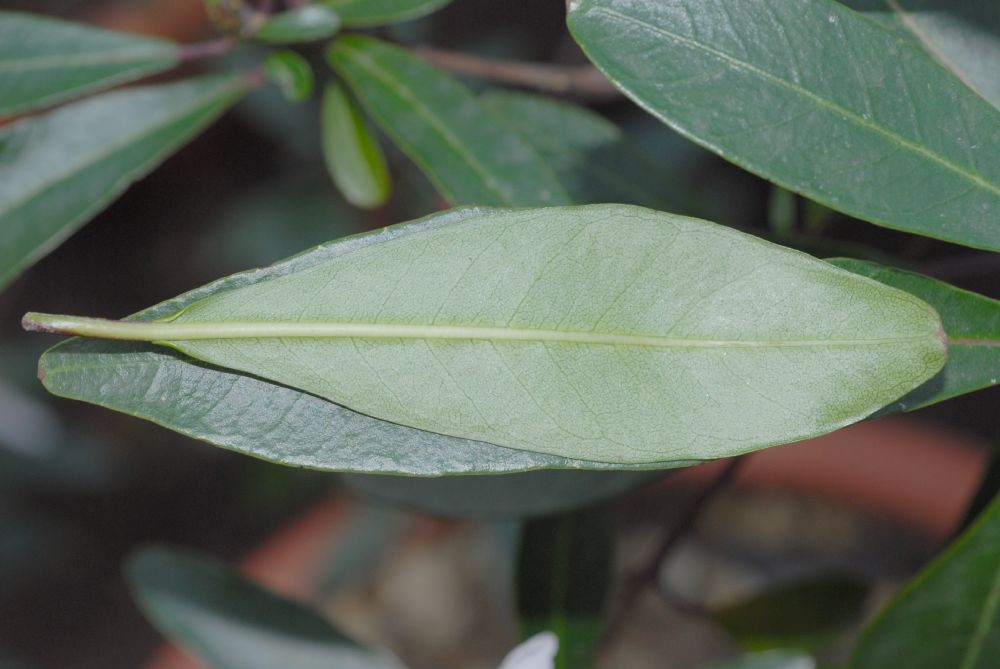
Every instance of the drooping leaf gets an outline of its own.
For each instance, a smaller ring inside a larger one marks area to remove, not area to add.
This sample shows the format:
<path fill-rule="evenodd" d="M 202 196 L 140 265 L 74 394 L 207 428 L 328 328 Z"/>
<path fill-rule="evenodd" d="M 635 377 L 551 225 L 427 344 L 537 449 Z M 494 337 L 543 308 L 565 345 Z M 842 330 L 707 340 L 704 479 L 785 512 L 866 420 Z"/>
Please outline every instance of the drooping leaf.
<path fill-rule="evenodd" d="M 347 486 L 364 497 L 410 510 L 446 517 L 471 518 L 517 518 L 561 513 L 611 498 L 654 478 L 657 474 L 644 471 L 567 471 L 551 470 L 507 474 L 503 476 L 453 476 L 442 478 L 411 478 L 396 476 L 352 474 L 340 477 Z M 679 467 L 698 463 L 692 462 L 675 462 L 668 466 Z"/>
<path fill-rule="evenodd" d="M 938 0 L 843 0 L 844 4 L 864 13 L 895 33 L 917 44 L 965 83 L 989 101 L 1000 109 L 1000 78 L 997 74 L 1000 63 L 1000 5 L 993 0 L 951 0 L 945 3 Z"/>
<path fill-rule="evenodd" d="M 462 83 L 400 48 L 365 36 L 350 36 L 338 40 L 328 52 L 330 63 L 348 83 L 360 102 L 387 134 L 421 169 L 444 197 L 453 204 L 524 206 L 571 204 L 570 200 L 554 174 L 527 140 L 499 123 Z"/>
<path fill-rule="evenodd" d="M 1000 655 L 1000 619 L 997 615 L 1000 604 L 1000 499 L 994 501 L 973 525 L 895 598 L 867 629 L 859 641 L 851 665 L 851 669 L 881 669 L 898 666 L 910 669 L 991 669 Z"/>
<path fill-rule="evenodd" d="M 601 116 L 582 107 L 543 96 L 509 91 L 493 91 L 480 96 L 481 103 L 512 131 L 519 132 L 551 167 L 573 202 L 579 204 L 617 202 L 661 209 L 669 208 L 681 198 L 671 190 L 670 180 L 647 158 L 631 144 L 618 126 Z"/>
<path fill-rule="evenodd" d="M 919 299 L 789 250 L 714 224 L 618 204 L 529 210 L 461 209 L 354 238 L 373 242 L 317 250 L 303 257 L 303 269 L 241 288 L 213 292 L 152 324 L 29 314 L 24 321 L 28 328 L 71 334 L 162 341 L 196 359 L 298 388 L 383 420 L 507 447 L 606 463 L 635 464 L 722 457 L 822 434 L 859 420 L 933 376 L 947 357 L 936 313 Z"/>
<path fill-rule="evenodd" d="M 949 340 L 949 353 L 946 365 L 935 377 L 887 407 L 884 411 L 910 411 L 960 395 L 996 385 L 1000 379 L 1000 302 L 918 274 L 865 261 L 838 258 L 828 261 L 842 268 L 916 295 L 933 306 L 941 317 L 944 330 Z"/>
<path fill-rule="evenodd" d="M 128 577 L 135 597 L 142 610 L 159 631 L 204 663 L 208 669 L 273 669 L 278 666 L 299 669 L 402 669 L 402 665 L 387 652 L 363 647 L 337 630 L 313 609 L 265 590 L 222 563 L 181 550 L 161 548 L 147 548 L 134 555 L 128 565 Z"/>
<path fill-rule="evenodd" d="M 180 46 L 167 40 L 106 30 L 72 22 L 20 12 L 0 11 L 0 117 L 60 102 L 89 92 L 140 78 L 176 66 L 180 57 Z"/>
<path fill-rule="evenodd" d="M 269 54 L 265 61 L 264 67 L 267 78 L 279 87 L 286 100 L 297 103 L 305 101 L 311 96 L 314 85 L 314 74 L 308 62 L 299 54 L 290 50 L 281 50 Z"/>
<path fill-rule="evenodd" d="M 816 669 L 816 661 L 809 656 L 789 651 L 770 651 L 763 653 L 749 654 L 737 659 L 714 664 L 703 669 Z"/>
<path fill-rule="evenodd" d="M 821 650 L 861 617 L 869 588 L 857 579 L 841 576 L 827 576 L 783 584 L 746 600 L 729 605 L 712 612 L 711 617 L 746 648 L 751 650 L 796 649 L 807 651 Z"/>
<path fill-rule="evenodd" d="M 563 458 L 441 435 L 374 419 L 293 388 L 201 363 L 170 349 L 133 342 L 72 339 L 49 350 L 39 362 L 39 376 L 47 389 L 55 395 L 81 400 L 136 416 L 210 444 L 282 464 L 332 471 L 384 473 L 424 476 L 463 474 L 496 474 L 543 469 L 627 469 L 631 467 Z M 268 267 L 229 276 L 134 315 L 135 320 L 162 319 L 212 294 L 249 286 L 304 270 L 326 259 L 380 242 L 385 235 L 350 236 Z M 451 222 L 448 216 L 425 220 L 427 230 Z M 695 462 L 674 462 L 648 466 L 643 468 L 685 466 Z M 560 486 L 568 497 L 574 490 L 568 486 Z"/>
<path fill-rule="evenodd" d="M 832 0 L 734 2 L 730 0 L 571 0 L 569 18 L 570 30 L 596 65 L 630 97 L 673 128 L 738 165 L 836 209 L 877 224 L 981 248 L 1000 250 L 1000 112 L 957 80 L 922 51 Z"/>
<path fill-rule="evenodd" d="M 331 82 L 325 90 L 322 105 L 322 146 L 327 169 L 334 182 L 347 201 L 360 208 L 376 208 L 385 203 L 391 192 L 390 174 L 381 146 L 348 94 L 340 85 Z"/>
<path fill-rule="evenodd" d="M 355 27 L 366 27 L 399 22 L 418 18 L 431 13 L 448 4 L 452 0 L 321 0 L 322 4 L 335 10 L 346 26 Z"/>
<path fill-rule="evenodd" d="M 612 556 L 613 534 L 612 525 L 605 512 L 588 510 L 528 521 L 522 534 L 518 569 L 518 608 L 523 636 L 527 638 L 547 629 L 559 638 L 559 651 L 556 657 L 555 669 L 584 669 L 594 666 L 601 633 L 602 620 L 612 576 Z"/>
<path fill-rule="evenodd" d="M 68 105 L 40 117 L 25 119 L 0 128 L 0 288 L 52 249 L 124 191 L 134 181 L 145 175 L 183 144 L 202 130 L 246 90 L 246 83 L 239 77 L 213 76 L 166 85 L 137 88 L 113 92 Z"/>
<path fill-rule="evenodd" d="M 254 34 L 254 39 L 273 44 L 283 44 L 309 42 L 329 38 L 337 32 L 341 24 L 341 20 L 337 13 L 321 5 L 304 5 L 272 16 L 258 28 Z"/>

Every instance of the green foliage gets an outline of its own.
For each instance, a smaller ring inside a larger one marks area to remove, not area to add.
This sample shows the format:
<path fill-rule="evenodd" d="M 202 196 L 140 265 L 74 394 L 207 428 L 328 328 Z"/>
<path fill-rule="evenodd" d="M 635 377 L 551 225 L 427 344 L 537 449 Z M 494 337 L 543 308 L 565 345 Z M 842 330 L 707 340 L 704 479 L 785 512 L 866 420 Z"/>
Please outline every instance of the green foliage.
<path fill-rule="evenodd" d="M 508 206 L 559 205 L 572 203 L 553 173 L 527 140 L 496 121 L 464 85 L 401 48 L 367 37 L 352 36 L 339 39 L 328 53 L 330 63 L 351 87 L 361 103 L 381 127 L 420 168 L 443 196 L 453 205 L 466 204 Z"/>
<path fill-rule="evenodd" d="M 431 13 L 450 3 L 452 0 L 319 0 L 322 4 L 335 10 L 346 26 L 355 27 L 368 27 L 415 19 Z"/>
<path fill-rule="evenodd" d="M 347 201 L 360 208 L 376 208 L 384 204 L 391 194 L 391 179 L 385 157 L 377 140 L 356 106 L 342 86 L 330 83 L 324 93 L 321 112 L 323 152 L 329 174 Z"/>
<path fill-rule="evenodd" d="M 33 262 L 42 257 L 87 220 L 121 194 L 132 181 L 142 177 L 210 123 L 246 91 L 246 82 L 239 76 L 213 76 L 160 86 L 135 88 L 109 93 L 59 108 L 42 116 L 30 117 L 0 128 L 0 289 Z"/>
<path fill-rule="evenodd" d="M 721 226 L 632 207 L 604 206 L 516 211 L 464 209 L 370 234 L 354 250 L 331 257 L 321 247 L 308 267 L 265 282 L 211 294 L 166 317 L 169 323 L 129 324 L 28 315 L 25 325 L 70 334 L 162 341 L 193 358 L 291 386 L 380 419 L 448 435 L 564 457 L 628 465 L 723 457 L 821 434 L 861 419 L 936 374 L 946 360 L 938 316 L 919 299 Z M 714 256 L 727 258 L 709 277 L 701 269 Z"/>
<path fill-rule="evenodd" d="M 881 225 L 981 248 L 1000 250 L 1000 151 L 995 150 L 1000 131 L 1000 113 L 923 53 L 832 0 L 760 3 L 694 0 L 661 3 L 632 0 L 572 0 L 568 26 L 593 62 L 632 99 L 683 134 L 750 171 L 841 211 Z"/>
<path fill-rule="evenodd" d="M 364 648 L 337 630 L 312 609 L 264 590 L 223 564 L 185 551 L 163 548 L 148 548 L 133 556 L 128 566 L 128 577 L 136 599 L 143 611 L 162 633 L 206 664 L 209 669 L 273 669 L 280 666 L 298 669 L 404 669 L 401 664 L 387 653 Z"/>
<path fill-rule="evenodd" d="M 987 669 L 994 666 L 1000 654 L 1000 620 L 996 617 L 1000 602 L 1000 498 L 997 498 L 963 535 L 917 578 L 907 586 L 871 625 L 859 642 L 850 669 L 882 669 L 889 666 L 904 666 L 910 669 Z"/>
<path fill-rule="evenodd" d="M 283 44 L 315 41 L 328 38 L 337 32 L 341 24 L 340 18 L 336 13 L 321 5 L 306 5 L 274 15 L 266 20 L 254 33 L 254 38 L 260 41 L 273 44 Z"/>
<path fill-rule="evenodd" d="M 179 45 L 166 40 L 111 31 L 27 13 L 0 11 L 0 116 L 50 105 L 97 90 L 126 82 L 173 67 L 180 59 Z"/>
<path fill-rule="evenodd" d="M 314 74 L 307 61 L 298 53 L 288 50 L 281 50 L 269 54 L 264 65 L 266 74 L 269 80 L 277 85 L 286 99 L 291 102 L 303 102 L 311 96 L 314 85 Z"/>

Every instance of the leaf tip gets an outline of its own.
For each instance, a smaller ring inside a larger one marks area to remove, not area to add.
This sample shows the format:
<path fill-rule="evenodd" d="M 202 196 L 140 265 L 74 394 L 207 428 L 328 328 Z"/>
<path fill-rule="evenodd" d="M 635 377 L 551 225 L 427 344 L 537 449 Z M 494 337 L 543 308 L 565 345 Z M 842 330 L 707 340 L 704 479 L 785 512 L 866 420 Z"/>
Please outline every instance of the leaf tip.
<path fill-rule="evenodd" d="M 21 324 L 22 328 L 26 331 L 53 334 L 67 335 L 72 334 L 48 319 L 41 318 L 44 315 L 34 312 L 28 312 L 22 317 Z"/>

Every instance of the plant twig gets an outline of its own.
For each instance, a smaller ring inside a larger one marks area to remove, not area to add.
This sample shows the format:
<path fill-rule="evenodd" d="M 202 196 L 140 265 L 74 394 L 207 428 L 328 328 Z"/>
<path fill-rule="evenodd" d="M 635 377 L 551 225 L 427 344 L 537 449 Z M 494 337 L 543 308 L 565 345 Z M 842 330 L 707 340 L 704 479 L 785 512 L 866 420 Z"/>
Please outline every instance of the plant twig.
<path fill-rule="evenodd" d="M 695 525 L 705 507 L 713 499 L 733 481 L 748 456 L 738 456 L 728 460 L 723 470 L 691 500 L 677 522 L 670 531 L 666 533 L 651 557 L 644 566 L 625 580 L 613 614 L 604 629 L 603 636 L 604 642 L 611 638 L 622 624 L 639 595 L 648 587 L 656 586 L 661 566 L 670 553 Z M 681 608 L 688 610 L 694 608 L 684 603 Z"/>
<path fill-rule="evenodd" d="M 217 39 L 189 44 L 185 44 L 180 47 L 180 59 L 185 62 L 224 54 L 231 50 L 235 44 L 235 40 L 229 36 Z"/>
<path fill-rule="evenodd" d="M 412 52 L 432 64 L 454 73 L 482 78 L 554 94 L 575 96 L 595 100 L 608 100 L 620 97 L 621 93 L 593 66 L 568 66 L 489 59 L 471 55 L 428 47 L 416 47 Z"/>

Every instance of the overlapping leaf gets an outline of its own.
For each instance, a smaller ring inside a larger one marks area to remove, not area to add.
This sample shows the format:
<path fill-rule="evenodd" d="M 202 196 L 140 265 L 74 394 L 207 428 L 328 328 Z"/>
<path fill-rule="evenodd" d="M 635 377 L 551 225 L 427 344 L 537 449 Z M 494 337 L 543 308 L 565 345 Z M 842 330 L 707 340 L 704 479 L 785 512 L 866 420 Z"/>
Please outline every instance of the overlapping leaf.
<path fill-rule="evenodd" d="M 569 28 L 595 64 L 617 85 L 643 107 L 685 135 L 743 167 L 834 208 L 881 225 L 977 247 L 1000 251 L 1000 112 L 916 47 L 832 0 L 762 0 L 758 2 L 723 0 L 572 0 L 569 13 Z"/>
<path fill-rule="evenodd" d="M 146 174 L 218 116 L 246 90 L 245 83 L 238 77 L 209 77 L 161 86 L 151 86 L 114 92 L 65 106 L 40 117 L 25 119 L 0 128 L 0 288 L 37 259 L 49 252 L 71 233 L 121 194 L 130 183 Z"/>
<path fill-rule="evenodd" d="M 355 27 L 365 27 L 386 24 L 415 19 L 433 12 L 448 4 L 452 0 L 321 0 L 324 5 L 335 10 L 346 26 Z"/>
<path fill-rule="evenodd" d="M 65 332 L 159 340 L 204 361 L 292 386 L 383 420 L 501 446 L 599 462 L 634 464 L 721 457 L 825 433 L 860 419 L 934 375 L 946 359 L 936 313 L 920 300 L 799 254 L 713 224 L 625 206 L 609 205 L 535 210 L 460 210 L 372 234 L 348 253 L 313 252 L 307 267 L 257 284 L 209 294 L 166 317 L 169 323 L 129 324 L 31 316 L 26 323 Z"/>
<path fill-rule="evenodd" d="M 180 46 L 167 40 L 106 30 L 85 25 L 26 13 L 2 11 L 0 15 L 0 116 L 53 104 L 91 91 L 132 80 L 173 67 L 180 59 Z"/>

